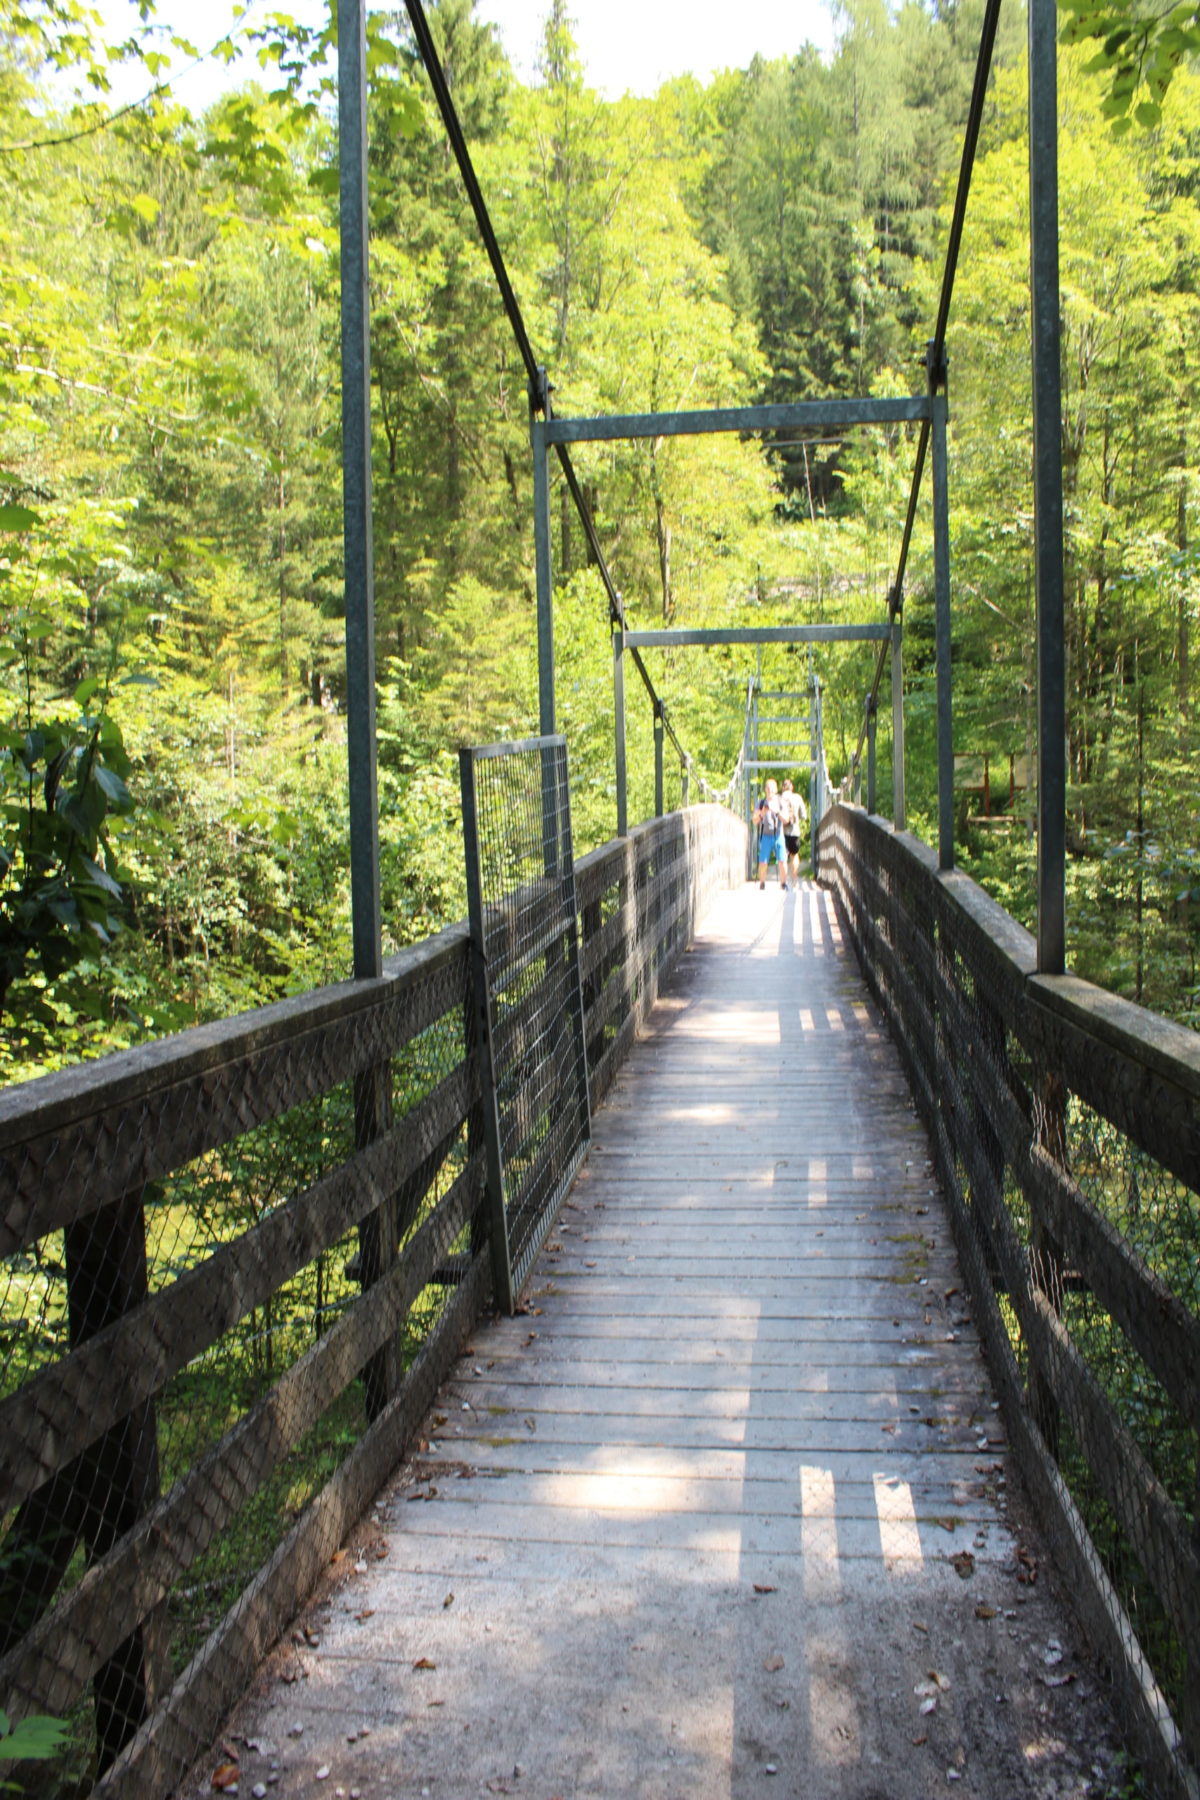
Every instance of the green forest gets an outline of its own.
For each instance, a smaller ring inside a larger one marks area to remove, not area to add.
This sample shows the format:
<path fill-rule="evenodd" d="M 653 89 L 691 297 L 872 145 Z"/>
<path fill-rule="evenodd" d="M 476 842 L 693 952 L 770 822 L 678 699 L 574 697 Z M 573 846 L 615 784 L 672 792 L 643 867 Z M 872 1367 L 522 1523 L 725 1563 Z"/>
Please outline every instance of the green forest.
<path fill-rule="evenodd" d="M 130 37 L 107 45 L 80 0 L 0 0 L 0 780 L 0 1079 L 16 1080 L 346 976 L 350 968 L 342 595 L 336 111 L 330 44 L 277 13 L 245 32 L 258 76 L 195 117 L 174 98 L 168 71 L 188 54 L 229 57 L 231 44 L 162 45 L 149 6 L 130 7 Z M 921 389 L 982 19 L 980 0 L 839 3 L 835 45 L 610 102 L 591 90 L 563 0 L 549 6 L 537 79 L 521 82 L 471 0 L 434 0 L 429 18 L 533 344 L 564 415 L 910 393 Z M 1076 972 L 1194 1026 L 1200 1021 L 1200 828 L 1192 668 L 1200 595 L 1200 80 L 1185 68 L 1127 132 L 1089 47 L 1062 45 L 1059 78 L 1069 741 L 1069 955 Z M 425 76 L 401 15 L 375 17 L 370 42 L 373 432 L 381 835 L 386 949 L 418 940 L 466 912 L 452 813 L 459 744 L 530 734 L 537 712 L 532 492 L 524 373 Z M 1016 4 L 1002 17 L 948 337 L 958 850 L 962 865 L 1032 927 L 1035 697 L 1024 19 Z M 916 438 L 898 428 L 805 443 L 709 438 L 579 446 L 574 459 L 631 626 L 882 620 L 907 508 Z M 558 726 L 568 736 L 577 852 L 616 829 L 609 606 L 568 496 L 554 488 Z M 735 648 L 647 653 L 696 777 L 722 788 L 734 769 L 753 654 Z M 935 806 L 932 547 L 925 492 L 904 594 L 909 825 L 932 840 Z M 870 645 L 816 652 L 832 779 L 847 773 L 874 664 Z M 630 820 L 654 810 L 651 709 L 629 693 Z M 113 61 L 139 64 L 148 97 L 128 108 L 105 98 Z M 769 686 L 803 687 L 808 655 L 777 648 L 762 657 Z M 890 794 L 890 745 L 880 718 L 880 796 Z"/>

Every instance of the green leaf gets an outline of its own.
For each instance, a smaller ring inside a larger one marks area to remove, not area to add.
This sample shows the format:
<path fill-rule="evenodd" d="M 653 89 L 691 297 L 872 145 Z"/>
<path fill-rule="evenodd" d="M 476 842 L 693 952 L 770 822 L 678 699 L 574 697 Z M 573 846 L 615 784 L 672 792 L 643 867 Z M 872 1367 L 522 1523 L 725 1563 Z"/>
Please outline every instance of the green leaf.
<path fill-rule="evenodd" d="M 0 504 L 0 530 L 19 532 L 27 531 L 40 520 L 40 516 L 34 509 L 14 503 Z"/>
<path fill-rule="evenodd" d="M 103 765 L 98 765 L 93 772 L 93 778 L 111 804 L 124 809 L 130 808 L 133 804 L 132 797 L 123 780 L 111 769 Z"/>
<path fill-rule="evenodd" d="M 46 1715 L 33 1715 L 11 1726 L 7 1716 L 0 1711 L 0 1760 L 48 1760 L 60 1752 L 68 1738 L 68 1726 L 60 1719 Z"/>

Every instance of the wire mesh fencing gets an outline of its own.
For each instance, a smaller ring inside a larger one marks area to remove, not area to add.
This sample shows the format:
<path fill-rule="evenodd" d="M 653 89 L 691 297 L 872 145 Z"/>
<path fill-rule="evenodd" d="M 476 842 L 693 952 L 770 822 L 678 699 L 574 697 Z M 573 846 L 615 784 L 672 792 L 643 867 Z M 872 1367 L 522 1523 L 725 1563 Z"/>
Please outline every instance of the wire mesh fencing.
<path fill-rule="evenodd" d="M 1196 1525 L 1200 1478 L 1200 1057 L 1195 1036 L 1071 977 L 1039 977 L 1032 939 L 963 875 L 939 875 L 932 852 L 841 806 L 821 829 L 821 874 L 838 895 L 865 974 L 881 1000 L 932 1137 L 962 1256 L 1014 1443 L 1090 1629 L 1111 1660 L 1141 1755 L 1168 1793 L 1191 1793 L 1200 1752 L 1200 1546 Z"/>
<path fill-rule="evenodd" d="M 16 1089 L 0 1100 L 0 1441 L 0 1705 L 13 1718 L 44 1711 L 71 1721 L 73 1745 L 60 1787 L 96 1774 L 104 1791 L 164 1792 L 208 1741 L 219 1710 L 233 1698 L 338 1538 L 399 1454 L 426 1387 L 424 1364 L 446 1364 L 487 1286 L 465 1257 L 483 1190 L 482 1159 L 468 1148 L 478 1089 L 468 1049 L 468 943 L 461 927 L 404 958 L 385 982 L 326 991 Z"/>
<path fill-rule="evenodd" d="M 0 1097 L 0 1704 L 13 1721 L 44 1712 L 69 1721 L 70 1748 L 51 1765 L 31 1764 L 34 1791 L 156 1797 L 170 1791 L 200 1754 L 348 1530 L 392 1471 L 491 1292 L 483 1122 L 468 930 L 463 923 L 389 961 L 383 981 L 333 987 L 10 1090 Z M 548 898 L 542 926 L 535 907 L 496 956 L 506 982 L 500 1027 L 511 1069 L 503 1110 L 518 1120 L 546 1113 L 549 1089 L 522 1093 L 532 1045 L 556 1061 L 559 1096 L 578 1104 L 580 1069 L 565 1057 L 561 1008 L 535 1025 L 530 972 L 563 971 L 570 931 L 582 939 L 580 1024 L 593 1092 L 603 1091 L 708 898 L 741 875 L 745 828 L 717 806 L 660 819 L 593 853 L 574 869 L 578 900 L 566 904 L 571 846 L 537 786 L 521 839 L 507 798 L 499 795 L 489 839 L 505 884 Z M 555 1189 L 562 1143 L 548 1134 L 525 1151 Z"/>
<path fill-rule="evenodd" d="M 552 737 L 464 749 L 460 752 L 469 917 L 477 978 L 477 1005 L 481 1031 L 484 1125 L 492 1190 L 493 1267 L 498 1299 L 509 1310 L 556 1215 L 591 1135 L 565 739 Z"/>

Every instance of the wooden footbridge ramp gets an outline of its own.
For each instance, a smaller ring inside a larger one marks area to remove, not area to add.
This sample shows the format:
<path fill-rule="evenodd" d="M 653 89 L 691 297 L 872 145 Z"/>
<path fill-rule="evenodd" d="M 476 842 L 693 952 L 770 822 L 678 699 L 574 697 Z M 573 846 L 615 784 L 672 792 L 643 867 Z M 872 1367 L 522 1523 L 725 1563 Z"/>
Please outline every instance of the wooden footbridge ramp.
<path fill-rule="evenodd" d="M 513 1316 L 479 1324 L 428 1416 L 416 1455 L 385 1490 L 311 1609 L 279 1649 L 195 1781 L 202 1792 L 230 1748 L 239 1755 L 240 1792 L 378 1797 L 510 1794 L 712 1800 L 772 1794 L 845 1800 L 1094 1793 L 1110 1754 L 1102 1698 L 1053 1602 L 1039 1547 L 1016 1508 L 1003 1436 L 927 1144 L 896 1055 L 843 940 L 831 893 L 807 882 L 787 893 L 748 884 L 717 899 L 593 1120 L 593 1145 Z"/>

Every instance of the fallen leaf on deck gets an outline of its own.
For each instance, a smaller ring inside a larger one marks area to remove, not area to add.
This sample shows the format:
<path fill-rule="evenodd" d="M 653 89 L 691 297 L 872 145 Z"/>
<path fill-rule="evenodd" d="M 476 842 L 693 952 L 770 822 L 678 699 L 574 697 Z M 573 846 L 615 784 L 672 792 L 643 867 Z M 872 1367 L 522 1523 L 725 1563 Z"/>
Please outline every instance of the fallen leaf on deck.
<path fill-rule="evenodd" d="M 436 1669 L 437 1665 L 430 1659 L 424 1656 L 413 1662 L 412 1666 L 413 1670 L 428 1671 L 432 1671 Z"/>
<path fill-rule="evenodd" d="M 973 1575 L 975 1567 L 975 1559 L 972 1553 L 964 1550 L 954 1554 L 948 1559 L 961 1579 L 967 1579 Z"/>
<path fill-rule="evenodd" d="M 364 1609 L 354 1615 L 357 1622 L 364 1622 L 374 1615 L 374 1609 Z"/>
<path fill-rule="evenodd" d="M 769 1594 L 777 1591 L 775 1586 L 767 1584 L 753 1583 L 753 1591 L 757 1594 Z"/>
<path fill-rule="evenodd" d="M 785 1665 L 785 1661 L 782 1655 L 774 1654 L 764 1660 L 762 1666 L 765 1671 L 771 1673 L 777 1672 L 783 1669 Z"/>
<path fill-rule="evenodd" d="M 997 1615 L 997 1609 L 989 1605 L 983 1604 L 977 1604 L 974 1610 L 976 1618 L 982 1620 L 989 1620 L 994 1619 Z"/>
<path fill-rule="evenodd" d="M 928 1634 L 929 1628 L 927 1624 L 920 1621 L 915 1620 L 911 1622 L 913 1629 L 924 1634 Z"/>
<path fill-rule="evenodd" d="M 212 1788 L 217 1791 L 224 1791 L 238 1784 L 240 1777 L 240 1770 L 237 1762 L 224 1762 L 214 1771 L 211 1782 Z"/>
<path fill-rule="evenodd" d="M 442 1603 L 444 1609 L 448 1609 L 453 1605 L 455 1597 L 454 1592 L 448 1592 Z"/>

